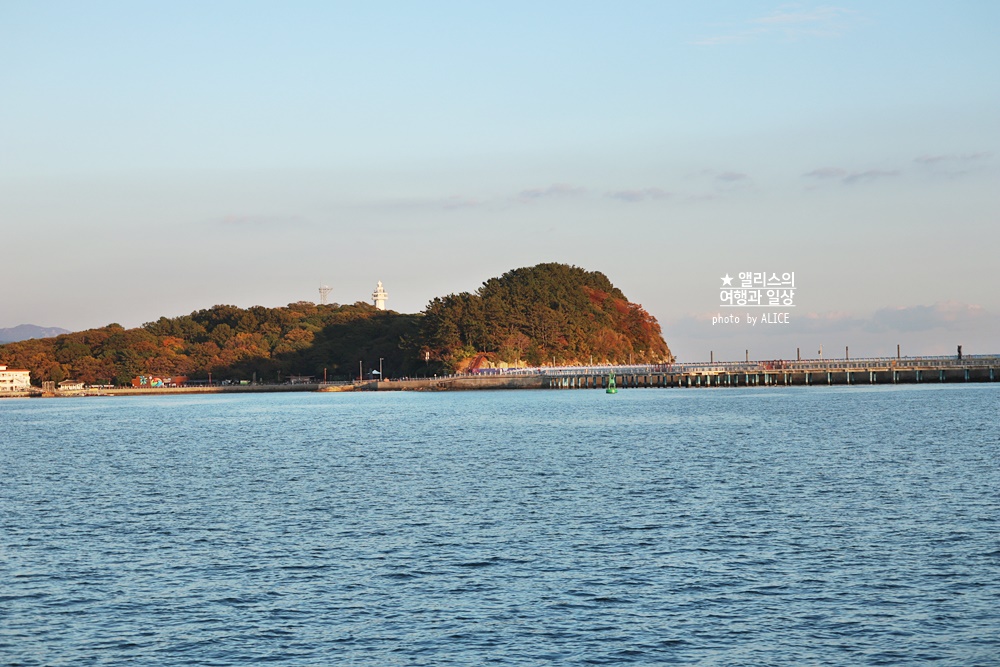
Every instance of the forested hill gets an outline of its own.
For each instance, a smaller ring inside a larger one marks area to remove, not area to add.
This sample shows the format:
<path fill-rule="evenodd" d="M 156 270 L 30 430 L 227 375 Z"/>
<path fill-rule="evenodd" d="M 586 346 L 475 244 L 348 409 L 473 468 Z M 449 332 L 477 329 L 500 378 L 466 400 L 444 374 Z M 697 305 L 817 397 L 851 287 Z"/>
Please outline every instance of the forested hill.
<path fill-rule="evenodd" d="M 116 324 L 51 338 L 0 345 L 0 364 L 30 369 L 33 383 L 71 379 L 91 383 L 127 384 L 137 375 L 178 376 L 203 379 L 213 372 L 213 381 L 254 379 L 267 382 L 284 382 L 292 375 L 306 375 L 322 379 L 325 368 L 330 379 L 357 377 L 361 360 L 366 376 L 383 356 L 386 374 L 412 372 L 415 368 L 419 316 L 377 310 L 369 304 L 324 305 L 302 302 L 275 308 L 220 305 L 185 316 L 161 319 L 131 330 Z"/>
<path fill-rule="evenodd" d="M 71 379 L 91 384 L 127 384 L 137 375 L 181 376 L 202 380 L 212 373 L 214 381 L 254 379 L 279 383 L 294 375 L 348 379 L 359 375 L 359 361 L 366 376 L 381 363 L 387 377 L 451 371 L 467 367 L 472 358 L 497 364 L 529 365 L 601 362 L 658 362 L 672 358 L 655 319 L 627 299 L 603 274 L 561 264 L 544 264 L 515 270 L 488 281 L 475 293 L 455 294 L 433 300 L 423 313 L 410 315 L 377 310 L 369 304 L 323 305 L 301 302 L 278 308 L 217 306 L 179 317 L 163 318 L 131 330 L 115 325 L 57 336 L 0 345 L 0 365 L 30 369 L 33 383 Z"/>
<path fill-rule="evenodd" d="M 474 293 L 455 294 L 433 300 L 427 308 L 421 326 L 422 341 L 435 356 L 454 366 L 480 352 L 486 352 L 496 360 L 513 364 L 522 361 L 530 365 L 550 364 L 565 365 L 594 363 L 662 362 L 671 360 L 672 356 L 656 320 L 639 305 L 631 302 L 604 274 L 562 264 L 549 263 L 514 270 L 487 281 Z"/>

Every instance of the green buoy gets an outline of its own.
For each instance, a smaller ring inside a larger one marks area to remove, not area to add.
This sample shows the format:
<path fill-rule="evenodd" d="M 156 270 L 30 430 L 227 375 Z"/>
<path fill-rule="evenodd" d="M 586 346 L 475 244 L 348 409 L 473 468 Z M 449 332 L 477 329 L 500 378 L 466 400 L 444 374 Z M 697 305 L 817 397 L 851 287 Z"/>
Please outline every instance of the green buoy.
<path fill-rule="evenodd" d="M 611 372 L 608 379 L 608 386 L 605 393 L 612 394 L 616 394 L 617 390 L 615 380 L 615 373 Z"/>

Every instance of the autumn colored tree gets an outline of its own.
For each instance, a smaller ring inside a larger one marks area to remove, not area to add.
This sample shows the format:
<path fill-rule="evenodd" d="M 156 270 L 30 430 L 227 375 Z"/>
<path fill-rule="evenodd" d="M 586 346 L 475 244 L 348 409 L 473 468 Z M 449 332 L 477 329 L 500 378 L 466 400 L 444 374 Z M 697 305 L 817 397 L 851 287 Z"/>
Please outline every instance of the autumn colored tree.
<path fill-rule="evenodd" d="M 484 283 L 475 293 L 454 294 L 432 300 L 422 314 L 409 315 L 377 310 L 371 304 L 323 305 L 300 301 L 278 308 L 219 305 L 174 318 L 164 317 L 130 330 L 118 324 L 54 337 L 0 345 L 0 364 L 30 369 L 34 383 L 74 379 L 88 383 L 129 383 L 136 375 L 185 376 L 195 379 L 242 380 L 254 378 L 271 381 L 295 375 L 346 379 L 357 375 L 359 365 L 370 370 L 381 360 L 386 375 L 410 375 L 456 368 L 465 360 L 484 352 L 496 360 L 542 364 L 554 358 L 561 363 L 584 363 L 590 361 L 662 361 L 671 357 L 656 320 L 636 304 L 631 303 L 603 274 L 561 264 L 543 264 L 514 270 Z M 434 364 L 426 364 L 424 354 L 429 352 Z"/>
<path fill-rule="evenodd" d="M 602 362 L 658 362 L 673 359 L 656 320 L 637 304 L 632 303 L 602 274 L 563 264 L 549 263 L 514 270 L 487 281 L 474 293 L 455 294 L 432 300 L 426 309 L 421 331 L 428 350 L 448 366 L 455 367 L 464 359 L 485 351 L 500 360 L 511 362 L 522 359 L 534 364 L 544 363 L 553 359 L 562 364 L 588 363 L 592 359 Z"/>

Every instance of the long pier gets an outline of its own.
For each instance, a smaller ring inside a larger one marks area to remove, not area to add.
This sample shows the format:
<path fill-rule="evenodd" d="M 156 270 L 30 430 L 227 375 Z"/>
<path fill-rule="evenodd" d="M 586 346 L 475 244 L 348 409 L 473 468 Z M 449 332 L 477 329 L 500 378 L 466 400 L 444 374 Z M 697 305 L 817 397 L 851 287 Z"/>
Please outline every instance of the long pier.
<path fill-rule="evenodd" d="M 614 372 L 618 388 L 686 387 L 822 386 L 841 385 L 913 384 L 969 382 L 996 382 L 1000 377 L 1000 355 L 980 355 L 963 357 L 897 357 L 853 359 L 820 359 L 793 361 L 781 360 L 763 361 L 578 368 L 567 367 L 541 371 L 544 388 L 607 388 L 610 373 Z"/>
<path fill-rule="evenodd" d="M 541 367 L 444 376 L 430 378 L 359 381 L 318 384 L 229 386 L 158 388 L 94 388 L 81 391 L 43 393 L 39 388 L 24 392 L 4 392 L 3 396 L 169 395 L 173 394 L 244 393 L 287 391 L 428 391 L 506 389 L 602 389 L 607 387 L 610 374 L 614 373 L 617 388 L 682 388 L 922 384 L 995 382 L 1000 380 L 1000 355 L 978 355 L 962 357 L 903 357 L 692 363 L 657 365 Z"/>

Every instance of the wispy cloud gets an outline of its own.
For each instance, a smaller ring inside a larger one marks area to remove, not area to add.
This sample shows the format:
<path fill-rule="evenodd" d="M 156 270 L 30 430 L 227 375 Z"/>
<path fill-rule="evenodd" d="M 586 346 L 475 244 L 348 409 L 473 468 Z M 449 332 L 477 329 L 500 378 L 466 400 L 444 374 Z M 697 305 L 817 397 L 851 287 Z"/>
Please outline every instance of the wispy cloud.
<path fill-rule="evenodd" d="M 913 160 L 917 170 L 923 175 L 935 178 L 955 179 L 964 177 L 974 174 L 988 172 L 996 170 L 995 162 L 991 159 L 994 154 L 988 151 L 976 151 L 976 152 L 929 154 L 917 156 Z"/>
<path fill-rule="evenodd" d="M 866 324 L 870 331 L 891 331 L 910 332 L 937 329 L 960 330 L 972 327 L 984 321 L 988 316 L 988 312 L 979 305 L 950 301 L 926 305 L 884 308 L 877 310 Z"/>
<path fill-rule="evenodd" d="M 715 180 L 727 183 L 732 183 L 749 180 L 749 176 L 745 173 L 729 171 L 725 171 L 715 176 Z"/>
<path fill-rule="evenodd" d="M 627 202 L 638 202 L 648 200 L 661 200 L 670 197 L 670 193 L 658 188 L 651 188 L 629 189 L 610 192 L 606 193 L 607 197 Z"/>
<path fill-rule="evenodd" d="M 215 225 L 226 227 L 247 229 L 258 228 L 291 227 L 304 225 L 306 221 L 300 216 L 294 215 L 290 216 L 284 215 L 246 215 L 234 214 L 217 218 L 211 221 Z"/>
<path fill-rule="evenodd" d="M 372 202 L 375 206 L 388 208 L 393 210 L 418 212 L 423 211 L 436 210 L 453 211 L 485 207 L 490 205 L 490 201 L 476 197 L 463 195 L 452 195 L 448 196 L 436 196 L 393 198 Z"/>
<path fill-rule="evenodd" d="M 746 31 L 739 33 L 713 36 L 699 39 L 690 43 L 700 46 L 713 46 L 738 43 L 747 42 L 759 31 Z"/>
<path fill-rule="evenodd" d="M 962 153 L 927 155 L 917 156 L 913 161 L 918 164 L 931 165 L 946 163 L 965 163 L 982 161 L 992 157 L 992 152 L 975 152 L 971 153 Z"/>
<path fill-rule="evenodd" d="M 707 168 L 686 173 L 684 178 L 696 183 L 683 191 L 674 193 L 674 197 L 679 201 L 696 202 L 707 202 L 718 201 L 733 196 L 738 196 L 754 189 L 754 181 L 750 174 L 730 169 L 726 170 L 721 170 L 713 168 Z"/>
<path fill-rule="evenodd" d="M 844 169 L 832 167 L 822 167 L 803 174 L 806 177 L 821 179 L 841 179 L 847 176 L 848 172 Z"/>
<path fill-rule="evenodd" d="M 848 185 L 859 183 L 868 182 L 884 178 L 897 176 L 900 172 L 897 170 L 888 170 L 873 169 L 860 172 L 853 172 L 844 177 L 841 181 Z"/>
<path fill-rule="evenodd" d="M 451 196 L 435 202 L 437 206 L 446 210 L 452 210 L 474 208 L 484 206 L 485 202 L 479 199 L 475 198 L 460 196 Z"/>
<path fill-rule="evenodd" d="M 767 16 L 751 19 L 750 23 L 766 25 L 781 26 L 812 24 L 828 24 L 838 22 L 847 17 L 854 15 L 856 11 L 838 7 L 818 7 L 807 9 L 799 5 L 790 4 L 781 7 Z"/>
<path fill-rule="evenodd" d="M 797 4 L 789 4 L 780 7 L 769 14 L 748 19 L 740 23 L 733 24 L 718 34 L 695 40 L 693 44 L 707 46 L 744 43 L 770 37 L 778 37 L 790 40 L 795 40 L 812 37 L 837 37 L 845 33 L 856 23 L 860 16 L 857 11 L 840 7 L 829 6 L 807 7 Z"/>
<path fill-rule="evenodd" d="M 574 186 L 563 183 L 558 183 L 544 188 L 534 188 L 522 190 L 518 195 L 518 199 L 525 201 L 537 200 L 541 199 L 578 196 L 587 193 L 586 188 Z"/>
<path fill-rule="evenodd" d="M 873 169 L 862 171 L 849 171 L 841 168 L 833 167 L 822 167 L 810 171 L 803 174 L 803 177 L 819 180 L 835 180 L 847 185 L 852 185 L 876 180 L 889 177 L 894 177 L 900 174 L 899 170 L 893 170 Z"/>
<path fill-rule="evenodd" d="M 818 333 L 864 332 L 875 333 L 908 333 L 935 330 L 971 330 L 995 317 L 980 305 L 952 301 L 931 304 L 880 308 L 868 315 L 836 311 L 803 313 L 794 319 L 795 328 L 804 331 Z"/>

